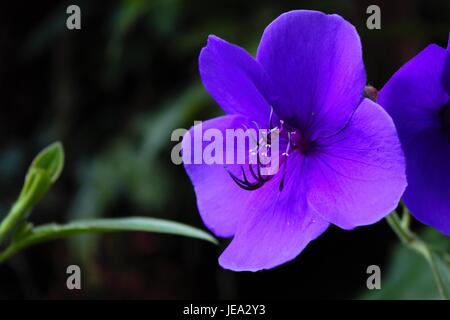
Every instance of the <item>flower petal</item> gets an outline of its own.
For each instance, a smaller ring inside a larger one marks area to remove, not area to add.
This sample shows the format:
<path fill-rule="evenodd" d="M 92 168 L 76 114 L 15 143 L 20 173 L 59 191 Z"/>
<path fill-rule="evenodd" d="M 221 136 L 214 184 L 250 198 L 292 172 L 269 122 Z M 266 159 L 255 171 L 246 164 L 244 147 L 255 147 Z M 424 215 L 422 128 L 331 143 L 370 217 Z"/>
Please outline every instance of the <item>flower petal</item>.
<path fill-rule="evenodd" d="M 404 147 L 407 161 L 407 165 L 408 187 L 403 197 L 405 204 L 414 216 L 420 221 L 435 228 L 446 235 L 450 235 L 450 168 L 449 164 L 450 154 L 450 140 L 448 136 L 442 135 L 442 132 L 428 130 L 417 136 L 414 141 Z"/>
<path fill-rule="evenodd" d="M 308 243 L 316 238 L 325 231 L 329 224 L 316 215 L 308 206 L 303 191 L 304 187 L 301 182 L 301 159 L 297 156 L 293 156 L 288 162 L 286 181 L 283 191 L 278 191 L 282 174 L 277 175 L 259 190 L 253 191 L 245 208 L 246 214 L 242 216 L 233 240 L 221 256 L 219 262 L 222 267 L 236 271 L 255 271 L 272 268 L 293 259 L 305 248 Z"/>
<path fill-rule="evenodd" d="M 450 73 L 444 71 L 448 62 L 449 51 L 433 44 L 429 46 L 398 70 L 380 92 L 379 100 L 383 107 L 389 112 L 397 126 L 402 146 L 406 156 L 408 185 L 403 198 L 406 205 L 413 215 L 423 223 L 432 226 L 446 235 L 450 235 L 450 168 L 447 163 L 450 158 L 450 139 L 447 132 L 442 129 L 439 111 L 449 102 L 448 88 L 445 88 L 445 75 Z"/>
<path fill-rule="evenodd" d="M 264 87 L 267 86 L 267 79 L 259 63 L 249 54 L 243 49 L 235 45 L 229 43 L 215 36 L 209 36 L 207 46 L 202 49 L 199 59 L 199 65 L 202 81 L 207 90 L 215 100 L 227 114 L 239 114 L 245 116 L 262 124 L 267 124 L 270 112 L 270 107 L 263 95 Z"/>
<path fill-rule="evenodd" d="M 184 136 L 182 146 L 184 162 L 184 166 L 189 176 L 194 187 L 197 199 L 197 206 L 201 216 L 206 226 L 215 234 L 222 237 L 228 237 L 234 234 L 237 222 L 243 213 L 243 203 L 245 203 L 251 192 L 243 190 L 235 184 L 225 169 L 225 164 L 204 164 L 205 158 L 200 159 L 203 163 L 195 164 L 194 154 L 196 146 L 200 146 L 201 157 L 207 145 L 211 143 L 210 141 L 203 141 L 205 132 L 210 129 L 218 131 L 226 138 L 226 129 L 242 129 L 244 125 L 251 128 L 252 124 L 243 117 L 234 115 L 215 118 L 207 121 L 190 129 L 189 134 Z M 228 169 L 235 172 L 239 172 L 240 165 L 226 165 Z M 226 163 L 226 159 L 227 153 L 231 151 L 226 148 L 222 157 L 222 163 Z M 237 154 L 237 142 L 233 149 L 235 158 Z M 187 155 L 188 150 L 192 151 Z"/>
<path fill-rule="evenodd" d="M 447 51 L 437 45 L 431 44 L 397 71 L 385 85 L 379 93 L 378 102 L 390 115 L 394 121 L 398 131 L 402 145 L 409 143 L 408 141 L 415 139 L 417 134 L 420 135 L 423 130 L 440 127 L 439 111 L 448 102 L 448 94 L 444 88 L 442 80 Z"/>
<path fill-rule="evenodd" d="M 321 12 L 300 10 L 285 13 L 272 22 L 265 30 L 258 49 L 257 58 L 273 82 L 277 84 L 281 94 L 270 98 L 275 111 L 281 118 L 311 137 L 326 136 L 334 133 L 343 127 L 362 99 L 365 82 L 365 76 L 360 39 L 354 27 L 340 16 L 336 15 L 327 15 Z"/>
<path fill-rule="evenodd" d="M 357 226 L 375 223 L 395 209 L 406 186 L 405 168 L 404 157 L 394 125 L 390 117 L 380 106 L 368 99 L 364 99 L 354 114 L 348 125 L 340 132 L 333 136 L 319 140 L 314 153 L 305 170 L 305 179 L 310 182 L 307 197 L 311 206 L 327 221 L 345 229 L 351 229 Z"/>

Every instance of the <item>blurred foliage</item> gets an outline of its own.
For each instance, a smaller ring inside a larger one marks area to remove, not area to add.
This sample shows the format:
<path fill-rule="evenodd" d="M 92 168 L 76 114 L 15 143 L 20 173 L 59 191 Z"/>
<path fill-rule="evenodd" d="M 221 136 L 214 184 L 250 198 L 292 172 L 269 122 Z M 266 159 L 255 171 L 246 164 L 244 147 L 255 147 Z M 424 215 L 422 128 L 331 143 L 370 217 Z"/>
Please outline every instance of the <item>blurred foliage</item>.
<path fill-rule="evenodd" d="M 170 176 L 169 172 L 157 161 L 160 154 L 167 146 L 168 139 L 173 129 L 186 125 L 187 119 L 192 119 L 193 115 L 208 101 L 205 91 L 197 85 L 190 88 L 177 99 L 166 104 L 157 113 L 147 116 L 141 116 L 136 119 L 135 126 L 137 139 L 126 139 L 120 138 L 106 151 L 93 160 L 93 163 L 88 165 L 86 171 L 80 174 L 83 178 L 80 190 L 75 197 L 69 214 L 73 219 L 98 217 L 103 215 L 111 203 L 121 195 L 126 195 L 137 207 L 153 209 L 161 211 L 174 194 L 169 191 L 174 189 L 176 182 Z M 74 253 L 79 255 L 87 265 L 95 250 L 95 242 L 97 237 L 91 235 L 73 240 Z"/>
<path fill-rule="evenodd" d="M 402 299 L 406 300 L 415 299 L 441 299 L 429 265 L 423 257 L 400 243 L 398 243 L 393 250 L 388 268 L 387 273 L 382 275 L 381 290 L 366 291 L 361 297 L 363 299 L 393 299 L 397 300 Z M 450 240 L 433 229 L 427 229 L 421 235 L 422 239 L 431 244 L 434 249 L 444 252 L 450 252 Z M 443 259 L 436 255 L 437 265 L 441 272 L 448 287 L 450 287 L 450 262 Z"/>

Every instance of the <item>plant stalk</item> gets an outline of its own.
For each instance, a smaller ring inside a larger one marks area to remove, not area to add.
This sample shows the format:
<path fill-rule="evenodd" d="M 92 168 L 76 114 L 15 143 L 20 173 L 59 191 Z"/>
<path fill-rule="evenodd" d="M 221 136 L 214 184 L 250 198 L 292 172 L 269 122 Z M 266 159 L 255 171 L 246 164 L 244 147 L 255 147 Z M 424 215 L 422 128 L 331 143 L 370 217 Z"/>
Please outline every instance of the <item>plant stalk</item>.
<path fill-rule="evenodd" d="M 402 242 L 404 244 L 411 249 L 422 255 L 427 261 L 432 271 L 439 294 L 443 300 L 450 300 L 450 296 L 448 292 L 442 275 L 436 260 L 435 254 L 431 248 L 414 233 L 409 228 L 409 221 L 410 217 L 405 217 L 405 215 L 410 215 L 406 208 L 402 220 L 395 211 L 387 216 L 386 219 L 391 228 Z"/>

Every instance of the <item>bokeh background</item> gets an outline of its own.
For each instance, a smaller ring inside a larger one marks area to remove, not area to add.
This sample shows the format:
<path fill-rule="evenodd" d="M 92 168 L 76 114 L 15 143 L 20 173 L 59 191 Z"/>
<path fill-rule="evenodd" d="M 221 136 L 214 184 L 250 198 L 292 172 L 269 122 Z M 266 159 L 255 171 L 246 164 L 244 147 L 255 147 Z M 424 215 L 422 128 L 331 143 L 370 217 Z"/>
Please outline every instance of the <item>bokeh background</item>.
<path fill-rule="evenodd" d="M 5 1 L 0 6 L 0 217 L 6 213 L 18 194 L 29 162 L 40 149 L 58 139 L 64 143 L 67 160 L 62 177 L 33 213 L 31 219 L 36 224 L 94 217 L 117 217 L 139 215 L 172 219 L 204 229 L 196 207 L 193 189 L 182 167 L 173 165 L 170 160 L 170 134 L 174 128 L 189 128 L 195 120 L 208 119 L 222 112 L 202 87 L 198 74 L 197 57 L 209 34 L 215 34 L 254 53 L 265 26 L 284 11 L 302 8 L 340 14 L 356 26 L 362 39 L 369 83 L 380 88 L 399 67 L 431 42 L 446 46 L 450 25 L 450 2 L 433 0 L 354 1 L 194 0 L 51 1 L 43 0 L 35 2 Z M 173 236 L 142 233 L 128 233 L 74 238 L 35 246 L 0 266 L 0 298 L 74 299 L 83 298 L 143 299 L 318 298 L 436 298 L 437 294 L 428 267 L 412 253 L 397 246 L 397 240 L 383 220 L 376 225 L 348 232 L 332 227 L 293 261 L 270 271 L 254 273 L 233 273 L 220 268 L 216 259 L 229 240 L 222 240 L 219 248 L 201 241 Z M 370 292 L 366 289 L 366 268 L 372 264 L 380 265 L 382 272 L 382 291 Z M 77 263 L 82 269 L 82 291 L 66 290 L 66 266 Z M 82 30 L 70 31 L 65 27 L 66 9 L 69 4 L 79 4 L 82 14 Z M 382 30 L 366 29 L 366 7 L 374 3 L 381 7 Z"/>

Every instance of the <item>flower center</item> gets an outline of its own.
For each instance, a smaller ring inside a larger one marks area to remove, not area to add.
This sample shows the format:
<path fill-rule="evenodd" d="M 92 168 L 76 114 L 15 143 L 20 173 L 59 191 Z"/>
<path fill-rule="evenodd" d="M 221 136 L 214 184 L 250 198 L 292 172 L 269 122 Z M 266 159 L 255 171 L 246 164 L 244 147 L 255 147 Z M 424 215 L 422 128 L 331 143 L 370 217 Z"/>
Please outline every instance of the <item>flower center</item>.
<path fill-rule="evenodd" d="M 440 114 L 441 123 L 445 131 L 446 130 L 450 130 L 450 101 L 441 109 Z"/>
<path fill-rule="evenodd" d="M 288 143 L 289 146 L 291 150 L 295 150 L 303 154 L 305 154 L 310 150 L 311 144 L 308 138 L 307 138 L 298 130 L 292 130 L 294 131 L 289 131 L 287 135 Z"/>
<path fill-rule="evenodd" d="M 265 168 L 261 161 L 261 156 L 267 156 L 266 152 L 260 152 L 261 147 L 267 146 L 270 151 L 274 132 L 278 132 L 276 139 L 279 139 L 280 147 L 282 146 L 279 163 L 282 167 L 281 178 L 279 186 L 280 193 L 284 188 L 287 163 L 292 152 L 298 152 L 305 154 L 311 150 L 312 142 L 306 137 L 298 129 L 292 128 L 282 120 L 279 120 L 278 125 L 275 126 L 273 122 L 273 111 L 272 109 L 269 120 L 269 131 L 266 137 L 262 139 L 264 141 L 257 140 L 257 144 L 252 152 L 256 154 L 257 158 L 256 165 L 249 164 L 246 170 L 242 165 L 240 174 L 233 173 L 225 167 L 232 180 L 242 189 L 250 191 L 256 190 L 260 188 L 274 176 L 272 175 L 262 174 L 262 168 Z"/>

